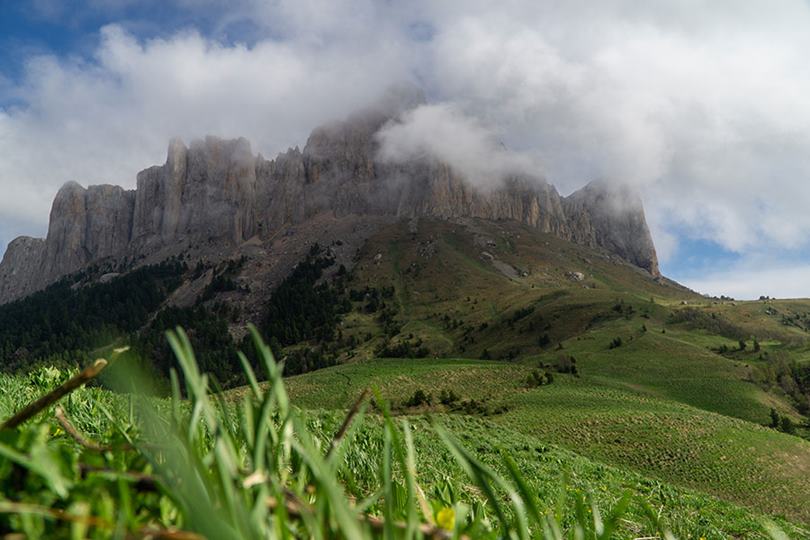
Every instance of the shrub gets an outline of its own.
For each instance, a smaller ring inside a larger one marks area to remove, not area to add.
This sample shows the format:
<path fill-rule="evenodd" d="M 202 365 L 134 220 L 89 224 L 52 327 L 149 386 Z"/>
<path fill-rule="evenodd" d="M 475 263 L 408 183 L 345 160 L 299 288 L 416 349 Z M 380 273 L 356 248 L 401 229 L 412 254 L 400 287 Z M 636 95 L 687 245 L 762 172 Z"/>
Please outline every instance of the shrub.
<path fill-rule="evenodd" d="M 575 357 L 568 355 L 560 355 L 557 360 L 556 367 L 555 365 L 557 373 L 564 373 L 571 374 L 575 376 L 579 375 Z"/>
<path fill-rule="evenodd" d="M 783 432 L 789 434 L 795 434 L 796 430 L 794 422 L 789 418 L 785 416 L 782 416 L 780 422 L 779 429 Z"/>
<path fill-rule="evenodd" d="M 675 323 L 685 323 L 689 328 L 700 330 L 700 329 L 732 339 L 743 339 L 749 335 L 744 329 L 728 320 L 724 317 L 715 313 L 708 313 L 700 309 L 694 308 L 685 308 L 674 311 L 670 317 L 670 322 Z"/>
<path fill-rule="evenodd" d="M 402 341 L 395 344 L 389 343 L 383 344 L 377 348 L 376 353 L 378 357 L 399 358 L 424 358 L 429 356 L 430 352 L 428 348 L 424 346 L 421 339 L 417 339 L 413 341 Z"/>
<path fill-rule="evenodd" d="M 774 428 L 778 428 L 780 420 L 780 416 L 774 408 L 770 408 L 770 414 L 771 422 L 770 427 Z"/>
<path fill-rule="evenodd" d="M 527 377 L 525 383 L 528 388 L 534 388 L 545 385 L 550 384 L 553 380 L 549 373 L 535 369 Z"/>
<path fill-rule="evenodd" d="M 432 396 L 421 389 L 417 389 L 413 395 L 409 399 L 405 401 L 404 405 L 407 407 L 418 407 L 422 405 L 430 405 L 432 402 Z"/>
<path fill-rule="evenodd" d="M 507 321 L 510 325 L 532 314 L 535 310 L 535 306 L 528 306 L 528 307 L 517 309 Z"/>
<path fill-rule="evenodd" d="M 448 390 L 442 389 L 439 395 L 439 401 L 442 405 L 449 406 L 454 404 L 459 401 L 459 397 L 452 389 Z"/>

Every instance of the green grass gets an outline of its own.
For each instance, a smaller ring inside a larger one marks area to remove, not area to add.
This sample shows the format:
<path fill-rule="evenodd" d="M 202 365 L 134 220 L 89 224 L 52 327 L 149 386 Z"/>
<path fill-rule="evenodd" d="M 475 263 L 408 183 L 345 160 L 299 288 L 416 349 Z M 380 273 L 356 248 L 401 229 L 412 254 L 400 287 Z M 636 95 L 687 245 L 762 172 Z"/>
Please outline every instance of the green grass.
<path fill-rule="evenodd" d="M 86 436 L 110 448 L 100 451 L 78 444 L 53 421 L 49 410 L 28 426 L 0 436 L 0 528 L 32 538 L 100 538 L 197 533 L 207 538 L 264 538 L 279 534 L 291 537 L 410 538 L 438 535 L 466 535 L 472 538 L 633 538 L 675 534 L 682 538 L 768 538 L 767 521 L 761 516 L 718 499 L 600 463 L 539 440 L 506 424 L 503 419 L 441 413 L 393 418 L 386 415 L 346 416 L 339 401 L 322 392 L 312 406 L 333 406 L 337 409 L 299 411 L 287 401 L 306 403 L 307 388 L 334 386 L 345 375 L 358 385 L 346 384 L 345 398 L 357 396 L 351 390 L 378 380 L 384 393 L 402 395 L 410 381 L 440 378 L 450 387 L 466 387 L 476 381 L 476 393 L 483 396 L 517 380 L 527 368 L 480 361 L 401 362 L 385 361 L 341 367 L 287 380 L 293 392 L 289 395 L 267 348 L 259 344 L 269 380 L 261 386 L 247 367 L 251 386 L 222 400 L 210 393 L 205 375 L 198 372 L 189 344 L 182 335 L 173 341 L 184 377 L 184 401 L 176 377 L 173 399 L 131 398 L 91 387 L 75 391 L 64 405 L 68 416 Z M 1 410 L 10 412 L 61 381 L 66 373 L 44 368 L 26 377 L 0 376 Z M 779 518 L 776 523 L 796 539 L 809 533 Z"/>
<path fill-rule="evenodd" d="M 80 389 L 64 404 L 69 418 L 88 436 L 109 447 L 99 450 L 66 436 L 47 412 L 24 428 L 3 432 L 0 437 L 0 526 L 4 531 L 21 533 L 27 538 L 111 538 L 115 537 L 254 538 L 282 537 L 411 538 L 433 537 L 586 539 L 629 538 L 648 536 L 767 538 L 767 520 L 711 497 L 602 465 L 485 419 L 453 414 L 392 419 L 388 414 L 367 416 L 331 411 L 302 412 L 291 406 L 278 368 L 264 344 L 258 344 L 269 382 L 261 386 L 245 363 L 251 388 L 225 401 L 210 393 L 206 376 L 199 372 L 184 334 L 172 337 L 184 380 L 185 401 L 175 376 L 172 400 L 124 397 L 99 389 Z M 32 396 L 57 384 L 66 374 L 46 368 L 25 377 L 0 376 L 3 410 L 16 410 Z M 408 377 L 425 377 L 446 372 L 475 373 L 494 385 L 516 375 L 493 363 L 449 361 L 438 366 L 390 364 L 382 369 L 405 371 Z M 780 519 L 778 525 L 796 538 L 807 533 Z M 330 384 L 329 373 L 320 376 L 320 384 Z"/>
<path fill-rule="evenodd" d="M 397 402 L 402 401 L 409 397 L 419 388 L 425 389 L 430 388 L 436 395 L 442 389 L 465 389 L 464 396 L 479 399 L 493 399 L 499 395 L 504 386 L 512 387 L 529 373 L 530 369 L 523 365 L 505 366 L 502 362 L 471 360 L 436 359 L 416 359 L 410 360 L 384 359 L 327 368 L 301 376 L 289 377 L 288 382 L 290 395 L 297 405 L 311 409 L 345 409 L 362 389 L 373 385 L 387 399 Z"/>
<path fill-rule="evenodd" d="M 557 522 L 571 538 L 578 525 L 596 537 L 576 498 L 588 496 L 603 510 L 621 506 L 626 489 L 635 495 L 618 523 L 617 538 L 662 537 L 664 528 L 683 538 L 764 538 L 763 515 L 773 519 L 793 538 L 810 538 L 810 442 L 763 427 L 772 408 L 798 422 L 805 421 L 786 392 L 759 379 L 776 358 L 810 362 L 809 332 L 783 323 L 786 316 L 801 321 L 810 308 L 808 301 L 722 302 L 706 299 L 665 280 L 658 280 L 613 258 L 512 223 L 469 222 L 465 225 L 421 220 L 415 236 L 399 223 L 372 238 L 360 253 L 349 287 L 395 287 L 388 306 L 401 326 L 393 341 L 420 340 L 432 353 L 425 359 L 377 359 L 374 352 L 388 340 L 378 313 L 366 313 L 360 301 L 339 325 L 343 338 L 353 337 L 359 345 L 341 353 L 342 365 L 286 379 L 283 392 L 274 366 L 268 366 L 269 384 L 229 391 L 220 411 L 183 349 L 190 401 L 151 400 L 147 409 L 163 428 L 150 434 L 130 399 L 97 388 L 78 391 L 63 405 L 79 429 L 98 442 L 136 442 L 136 452 L 89 453 L 76 445 L 49 416 L 13 436 L 0 437 L 0 444 L 34 456 L 49 455 L 46 475 L 23 475 L 0 458 L 0 482 L 30 503 L 71 512 L 86 512 L 88 493 L 99 491 L 88 510 L 134 533 L 147 526 L 202 531 L 213 525 L 189 509 L 197 505 L 249 538 L 244 522 L 259 530 L 278 519 L 297 538 L 317 524 L 325 536 L 377 517 L 410 523 L 428 523 L 441 508 L 453 508 L 474 537 L 524 532 L 523 511 L 534 535 Z M 255 469 L 257 418 L 271 419 L 264 428 L 274 449 L 262 460 L 277 460 L 268 489 L 289 488 L 319 516 L 312 524 L 255 507 L 262 492 L 243 488 Z M 206 479 L 193 502 L 169 474 L 157 493 L 139 493 L 126 475 L 134 471 L 161 478 L 161 459 L 137 442 L 155 440 L 156 434 L 184 449 L 177 466 L 195 465 L 188 473 Z M 339 461 L 323 469 L 323 458 L 348 409 L 365 388 L 376 388 L 395 414 L 390 420 L 373 408 L 353 430 Z M 0 376 L 0 413 L 7 415 L 52 386 L 65 372 L 38 370 L 27 376 Z M 530 389 L 525 381 L 534 369 L 548 369 L 563 355 L 576 357 L 580 377 L 556 373 L 552 384 Z M 6 528 L 44 533 L 68 530 L 58 519 L 19 515 L 2 522 Z M 528 275 L 508 276 L 480 255 L 484 250 Z M 431 405 L 405 406 L 418 389 L 433 394 Z M 460 401 L 449 406 L 436 403 L 441 390 L 457 393 Z M 55 494 L 56 471 L 71 485 L 67 497 Z M 422 487 L 431 510 L 422 510 L 410 480 Z M 106 469 L 106 476 L 78 474 L 88 464 Z M 747 339 L 748 350 L 736 351 L 738 335 Z M 202 432 L 188 412 L 202 412 Z M 753 337 L 759 338 L 763 356 L 753 351 Z M 210 479 L 211 466 L 229 464 Z M 571 280 L 571 272 L 584 272 L 585 281 Z M 261 404 L 274 398 L 272 415 Z M 662 518 L 651 521 L 647 504 Z M 722 355 L 712 350 L 723 344 L 730 350 Z M 286 395 L 295 407 L 280 405 Z M 98 538 L 110 531 L 96 526 Z M 557 507 L 561 492 L 569 498 Z M 622 346 L 608 347 L 619 336 Z"/>
<path fill-rule="evenodd" d="M 355 284 L 382 287 L 394 281 L 402 331 L 394 340 L 413 334 L 440 356 L 467 358 L 518 356 L 519 362 L 497 364 L 467 360 L 373 360 L 373 346 L 346 365 L 290 380 L 290 394 L 305 408 L 343 408 L 349 396 L 365 385 L 376 384 L 387 398 L 400 404 L 420 388 L 434 393 L 451 388 L 463 398 L 479 400 L 491 412 L 504 407 L 509 411 L 490 420 L 503 428 L 564 447 L 583 456 L 679 486 L 692 488 L 763 513 L 783 515 L 802 523 L 810 523 L 805 501 L 810 500 L 810 447 L 806 441 L 762 427 L 769 422 L 771 408 L 799 423 L 806 421 L 777 384 L 763 385 L 759 374 L 770 366 L 753 348 L 753 337 L 757 337 L 764 353 L 799 361 L 810 358 L 810 333 L 783 323 L 785 315 L 799 319 L 810 311 L 807 301 L 730 302 L 707 299 L 665 280 L 658 280 L 606 256 L 515 224 L 471 221 L 463 225 L 421 220 L 416 236 L 396 224 L 370 240 L 352 277 Z M 521 383 L 536 365 L 555 363 L 560 355 L 574 355 L 582 378 L 558 375 L 550 386 L 528 391 Z M 375 343 L 385 341 L 372 314 L 353 314 L 344 330 L 348 332 L 360 321 Z M 528 276 L 508 277 L 480 255 L 485 250 L 500 261 L 527 271 Z M 368 254 L 386 253 L 380 264 L 368 264 Z M 736 351 L 739 336 L 747 339 L 747 351 Z M 514 314 L 523 307 L 534 311 L 515 321 Z M 698 310 L 700 317 L 681 317 L 681 310 Z M 610 350 L 610 341 L 621 336 L 623 345 Z M 585 281 L 571 280 L 571 272 L 585 273 Z M 543 348 L 540 338 L 546 334 L 550 343 Z M 724 344 L 729 353 L 714 352 Z"/>
<path fill-rule="evenodd" d="M 804 502 L 810 499 L 810 484 L 804 472 L 810 464 L 810 443 L 754 424 L 680 403 L 661 392 L 628 389 L 626 384 L 616 384 L 623 374 L 612 371 L 613 380 L 600 375 L 589 376 L 590 362 L 581 362 L 585 376 L 579 379 L 557 374 L 553 384 L 530 390 L 523 383 L 532 368 L 531 364 L 458 360 L 380 360 L 335 367 L 289 379 L 290 395 L 295 403 L 310 409 L 341 409 L 365 386 L 375 387 L 394 404 L 402 403 L 418 389 L 428 390 L 436 397 L 441 390 L 453 389 L 462 399 L 479 399 L 493 408 L 504 404 L 509 411 L 488 418 L 489 425 L 502 426 L 488 437 L 499 440 L 503 429 L 567 448 L 582 456 L 637 472 L 660 481 L 695 489 L 753 509 L 807 523 L 810 517 Z M 445 408 L 437 405 L 432 411 L 441 413 Z"/>
<path fill-rule="evenodd" d="M 810 483 L 805 472 L 810 464 L 810 444 L 803 440 L 735 419 L 643 395 L 598 387 L 584 383 L 553 385 L 522 394 L 512 401 L 513 409 L 500 420 L 515 429 L 576 450 L 581 454 L 683 486 L 688 486 L 767 513 L 783 515 L 805 523 L 810 522 L 810 514 L 804 502 L 810 498 Z"/>
<path fill-rule="evenodd" d="M 659 327 L 642 319 L 622 320 L 601 326 L 580 338 L 567 341 L 565 350 L 540 356 L 550 362 L 560 353 L 576 356 L 585 376 L 601 383 L 647 393 L 654 396 L 687 404 L 710 411 L 763 424 L 768 421 L 769 397 L 763 390 L 745 379 L 748 374 L 747 363 L 730 359 L 710 351 L 701 341 L 702 336 L 668 329 L 666 334 L 662 334 Z M 623 338 L 623 346 L 609 350 L 609 342 L 616 336 Z M 645 333 L 639 329 L 648 322 L 648 329 Z"/>

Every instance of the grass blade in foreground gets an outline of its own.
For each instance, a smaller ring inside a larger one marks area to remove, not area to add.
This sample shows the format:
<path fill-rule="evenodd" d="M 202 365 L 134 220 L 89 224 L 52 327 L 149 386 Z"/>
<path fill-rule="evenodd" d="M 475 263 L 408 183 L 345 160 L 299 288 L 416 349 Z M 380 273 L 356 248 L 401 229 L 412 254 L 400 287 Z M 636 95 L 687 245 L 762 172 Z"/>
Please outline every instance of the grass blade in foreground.
<path fill-rule="evenodd" d="M 268 382 L 262 384 L 243 357 L 249 391 L 238 406 L 211 392 L 207 375 L 199 371 L 188 337 L 180 329 L 169 337 L 181 370 L 172 377 L 173 397 L 170 403 L 143 398 L 138 409 L 138 429 L 123 424 L 130 415 L 108 412 L 109 403 L 96 406 L 110 421 L 109 431 L 127 444 L 78 445 L 80 453 L 68 456 L 64 439 L 52 439 L 49 424 L 32 425 L 0 442 L 0 469 L 33 481 L 39 499 L 14 500 L 11 491 L 0 502 L 3 531 L 22 532 L 31 538 L 193 537 L 220 539 L 308 538 L 512 538 L 583 539 L 632 538 L 622 519 L 632 501 L 629 494 L 623 496 L 603 521 L 595 505 L 586 506 L 583 496 L 561 497 L 558 512 L 541 508 L 539 498 L 515 462 L 504 453 L 500 469 L 508 473 L 505 479 L 440 426 L 433 428 L 487 504 L 424 494 L 418 483 L 419 469 L 410 422 L 395 423 L 381 399 L 382 417 L 364 416 L 363 394 L 336 431 L 326 435 L 314 427 L 313 420 L 290 405 L 282 377 L 282 366 L 275 361 L 269 348 L 253 330 L 256 348 Z M 359 462 L 365 468 L 379 471 L 372 485 L 345 483 L 356 463 L 355 447 L 370 431 L 380 435 L 373 459 Z M 659 537 L 670 538 L 657 518 L 652 529 Z M 109 469 L 84 475 L 90 465 Z M 568 506 L 571 500 L 580 511 L 563 512 Z M 775 527 L 768 529 L 773 538 L 783 538 Z M 181 398 L 181 379 L 186 398 Z"/>

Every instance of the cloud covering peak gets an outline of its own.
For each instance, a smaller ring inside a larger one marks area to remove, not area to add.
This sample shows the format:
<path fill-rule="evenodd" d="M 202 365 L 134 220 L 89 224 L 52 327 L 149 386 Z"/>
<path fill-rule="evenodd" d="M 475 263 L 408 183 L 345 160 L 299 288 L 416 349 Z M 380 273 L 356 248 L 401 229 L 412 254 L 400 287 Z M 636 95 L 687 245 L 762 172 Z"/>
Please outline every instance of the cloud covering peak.
<path fill-rule="evenodd" d="M 451 104 L 433 104 L 420 106 L 404 113 L 401 117 L 386 124 L 376 135 L 380 144 L 380 157 L 383 161 L 404 162 L 428 158 L 446 163 L 477 187 L 494 187 L 496 182 L 508 176 L 529 174 L 539 176 L 539 167 L 528 156 L 509 151 L 495 136 L 493 132 L 481 124 L 477 119 L 464 115 L 462 111 Z"/>
<path fill-rule="evenodd" d="M 643 192 L 649 218 L 663 258 L 676 262 L 683 239 L 704 241 L 743 257 L 774 249 L 806 254 L 810 232 L 810 151 L 810 77 L 804 52 L 810 49 L 810 4 L 803 0 L 782 0 L 767 5 L 753 0 L 694 0 L 665 3 L 622 0 L 556 2 L 527 0 L 447 2 L 376 2 L 369 0 L 173 0 L 176 9 L 205 14 L 207 30 L 191 26 L 149 33 L 121 15 L 132 1 L 89 2 L 84 9 L 110 12 L 110 23 L 96 30 L 97 43 L 83 52 L 31 53 L 20 76 L 0 72 L 0 188 L 14 196 L 0 198 L 0 244 L 16 232 L 43 231 L 52 194 L 64 181 L 133 183 L 137 169 L 160 160 L 169 137 L 245 136 L 266 156 L 304 142 L 311 128 L 371 103 L 393 82 L 412 81 L 425 89 L 430 103 L 380 133 L 385 157 L 394 160 L 427 153 L 452 163 L 474 179 L 512 169 L 539 171 L 566 194 L 594 179 L 633 184 Z"/>

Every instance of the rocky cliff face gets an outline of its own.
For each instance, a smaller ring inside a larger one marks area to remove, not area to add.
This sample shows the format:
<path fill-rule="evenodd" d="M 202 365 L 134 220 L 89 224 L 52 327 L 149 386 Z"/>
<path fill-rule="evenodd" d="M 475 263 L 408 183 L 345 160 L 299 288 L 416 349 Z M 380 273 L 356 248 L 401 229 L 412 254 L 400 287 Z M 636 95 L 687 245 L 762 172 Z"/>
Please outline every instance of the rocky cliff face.
<path fill-rule="evenodd" d="M 563 207 L 569 222 L 568 240 L 591 247 L 601 247 L 646 270 L 656 277 L 660 275 L 656 250 L 646 220 L 642 202 L 638 194 L 626 187 L 613 187 L 603 183 L 593 182 L 563 200 Z"/>
<path fill-rule="evenodd" d="M 179 246 L 238 246 L 248 241 L 264 243 L 285 226 L 298 225 L 325 213 L 340 217 L 429 217 L 448 219 L 467 217 L 518 221 L 583 245 L 603 248 L 658 276 L 657 258 L 639 197 L 624 190 L 610 190 L 606 185 L 592 184 L 565 199 L 544 179 L 527 176 L 505 178 L 486 191 L 472 187 L 448 165 L 428 158 L 398 165 L 377 160 L 378 145 L 374 134 L 387 122 L 423 100 L 421 94 L 397 95 L 349 118 L 314 130 L 302 152 L 294 148 L 269 161 L 253 154 L 246 139 L 226 141 L 211 137 L 186 145 L 177 139 L 170 142 L 166 164 L 139 172 L 135 192 L 112 186 L 92 186 L 86 189 L 74 182 L 66 184 L 55 197 L 46 240 L 20 238 L 11 243 L 0 266 L 0 303 L 22 297 L 97 260 L 145 257 Z"/>
<path fill-rule="evenodd" d="M 42 259 L 35 273 L 39 279 L 47 283 L 61 276 L 78 270 L 96 260 L 125 254 L 131 235 L 135 193 L 116 186 L 104 185 L 90 187 L 86 189 L 73 181 L 61 187 L 53 203 L 49 227 Z"/>
<path fill-rule="evenodd" d="M 255 234 L 256 182 L 257 158 L 252 155 L 248 141 L 244 139 L 227 141 L 209 137 L 202 141 L 194 141 L 188 149 L 178 139 L 170 142 L 167 161 L 163 166 L 149 168 L 138 174 L 132 222 L 131 249 L 141 252 L 168 244 L 180 238 L 199 237 L 233 243 L 240 243 Z"/>
<path fill-rule="evenodd" d="M 7 301 L 27 295 L 41 287 L 41 280 L 38 275 L 40 262 L 42 261 L 45 250 L 45 240 L 31 237 L 20 237 L 10 242 L 0 265 L 0 301 Z"/>

